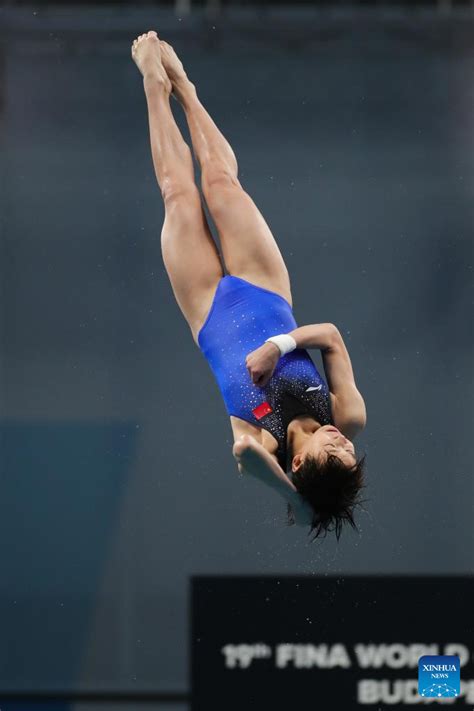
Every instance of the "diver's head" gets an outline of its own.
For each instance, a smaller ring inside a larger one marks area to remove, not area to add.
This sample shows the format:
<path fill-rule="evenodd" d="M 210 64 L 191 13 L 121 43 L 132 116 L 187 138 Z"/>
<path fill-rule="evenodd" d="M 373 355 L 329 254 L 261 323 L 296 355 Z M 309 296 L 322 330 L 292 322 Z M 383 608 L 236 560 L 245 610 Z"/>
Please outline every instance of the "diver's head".
<path fill-rule="evenodd" d="M 326 425 L 319 428 L 309 437 L 305 441 L 299 453 L 293 457 L 292 466 L 292 471 L 295 472 L 300 468 L 308 455 L 322 463 L 326 462 L 329 454 L 331 454 L 338 457 L 344 465 L 348 467 L 356 463 L 355 449 L 353 443 L 348 439 L 333 425 Z"/>
<path fill-rule="evenodd" d="M 356 456 L 354 446 L 337 428 L 330 424 L 319 428 L 306 439 L 300 450 L 292 459 L 292 472 L 293 482 L 301 496 L 311 505 L 314 513 L 310 533 L 314 533 L 314 538 L 329 531 L 334 531 L 339 540 L 343 525 L 346 521 L 356 530 L 353 514 L 354 507 L 360 503 L 360 493 L 363 485 L 365 455 L 358 461 Z M 291 506 L 287 512 L 291 523 Z"/>

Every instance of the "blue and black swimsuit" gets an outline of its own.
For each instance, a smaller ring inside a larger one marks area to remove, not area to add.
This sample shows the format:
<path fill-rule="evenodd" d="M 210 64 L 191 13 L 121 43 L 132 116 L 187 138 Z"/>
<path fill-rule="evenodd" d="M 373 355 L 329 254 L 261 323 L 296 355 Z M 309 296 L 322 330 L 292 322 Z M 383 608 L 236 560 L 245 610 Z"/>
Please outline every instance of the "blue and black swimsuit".
<path fill-rule="evenodd" d="M 287 428 L 292 419 L 301 414 L 309 415 L 322 425 L 333 424 L 328 388 L 307 351 L 298 348 L 280 358 L 269 382 L 263 388 L 253 384 L 245 363 L 248 354 L 262 345 L 271 336 L 290 332 L 297 327 L 290 304 L 280 295 L 235 276 L 226 274 L 219 281 L 209 313 L 198 335 L 198 343 L 211 368 L 220 389 L 228 414 L 240 418 L 269 431 L 278 441 L 277 459 L 283 470 L 288 472 Z"/>

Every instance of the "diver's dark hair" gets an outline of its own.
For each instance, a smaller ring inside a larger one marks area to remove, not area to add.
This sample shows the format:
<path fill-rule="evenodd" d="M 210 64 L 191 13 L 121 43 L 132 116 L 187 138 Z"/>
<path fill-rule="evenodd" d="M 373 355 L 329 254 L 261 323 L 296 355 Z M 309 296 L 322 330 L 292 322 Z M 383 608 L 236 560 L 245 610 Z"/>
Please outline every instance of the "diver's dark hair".
<path fill-rule="evenodd" d="M 362 456 L 354 465 L 348 467 L 337 456 L 330 454 L 323 463 L 310 455 L 306 456 L 303 463 L 297 471 L 292 474 L 293 482 L 301 496 L 311 505 L 314 513 L 309 535 L 313 534 L 312 542 L 320 536 L 325 537 L 328 532 L 334 531 L 338 541 L 345 522 L 349 523 L 353 529 L 358 530 L 353 518 L 353 509 L 362 503 L 360 497 L 361 491 L 364 487 L 364 467 L 366 455 Z M 291 505 L 287 506 L 288 525 L 292 525 L 294 521 Z"/>

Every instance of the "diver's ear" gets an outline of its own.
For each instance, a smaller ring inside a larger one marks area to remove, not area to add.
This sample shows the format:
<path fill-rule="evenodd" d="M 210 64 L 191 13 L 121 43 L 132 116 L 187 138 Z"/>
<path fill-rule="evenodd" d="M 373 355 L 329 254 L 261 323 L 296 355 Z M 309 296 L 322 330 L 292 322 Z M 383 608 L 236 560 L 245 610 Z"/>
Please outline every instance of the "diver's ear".
<path fill-rule="evenodd" d="M 301 466 L 303 461 L 302 455 L 300 454 L 296 454 L 293 458 L 291 463 L 292 469 L 293 472 L 297 471 Z"/>

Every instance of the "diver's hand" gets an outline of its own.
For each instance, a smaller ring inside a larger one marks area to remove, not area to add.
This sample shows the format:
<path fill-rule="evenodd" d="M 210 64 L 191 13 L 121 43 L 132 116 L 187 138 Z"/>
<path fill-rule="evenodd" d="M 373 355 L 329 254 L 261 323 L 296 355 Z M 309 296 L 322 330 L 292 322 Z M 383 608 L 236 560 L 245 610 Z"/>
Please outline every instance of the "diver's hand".
<path fill-rule="evenodd" d="M 251 448 L 259 442 L 251 435 L 245 434 L 247 435 L 241 435 L 234 443 L 232 451 L 234 458 L 237 462 L 239 473 L 242 474 L 246 473 L 244 463 L 248 461 L 248 453 Z"/>
<path fill-rule="evenodd" d="M 253 384 L 259 387 L 263 387 L 268 383 L 272 376 L 280 357 L 280 351 L 277 345 L 272 342 L 265 342 L 262 346 L 251 352 L 246 357 L 246 365 Z"/>
<path fill-rule="evenodd" d="M 241 475 L 252 476 L 276 491 L 290 506 L 292 518 L 292 522 L 298 526 L 304 526 L 311 525 L 313 517 L 311 505 L 298 493 L 293 482 L 281 468 L 273 456 L 251 435 L 246 434 L 240 436 L 233 444 L 233 455 L 238 465 L 238 469 Z"/>

